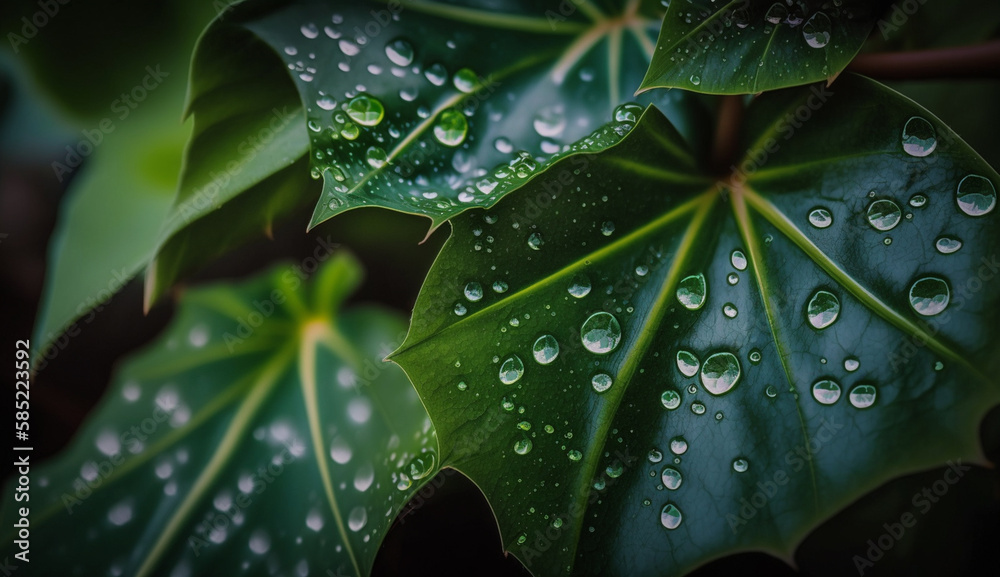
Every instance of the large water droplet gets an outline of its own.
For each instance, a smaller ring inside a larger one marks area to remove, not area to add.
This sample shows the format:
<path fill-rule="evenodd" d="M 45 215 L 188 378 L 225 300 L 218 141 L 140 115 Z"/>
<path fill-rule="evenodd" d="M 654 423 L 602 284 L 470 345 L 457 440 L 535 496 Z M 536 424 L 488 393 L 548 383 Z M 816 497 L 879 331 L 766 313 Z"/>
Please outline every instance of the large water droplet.
<path fill-rule="evenodd" d="M 531 451 L 532 447 L 532 440 L 525 438 L 519 440 L 515 442 L 514 446 L 514 450 L 517 454 L 521 455 L 525 455 Z"/>
<path fill-rule="evenodd" d="M 586 296 L 590 293 L 592 286 L 588 277 L 582 273 L 574 276 L 567 288 L 570 295 L 576 298 L 582 298 Z"/>
<path fill-rule="evenodd" d="M 679 371 L 686 377 L 691 377 L 698 373 L 700 366 L 700 361 L 692 352 L 685 350 L 678 350 L 676 357 L 676 363 Z"/>
<path fill-rule="evenodd" d="M 683 477 L 679 471 L 673 467 L 668 466 L 663 468 L 661 475 L 661 480 L 665 488 L 669 490 L 677 490 L 681 485 L 683 481 Z"/>
<path fill-rule="evenodd" d="M 515 383 L 524 375 L 524 365 L 520 358 L 516 355 L 510 355 L 501 365 L 499 373 L 499 378 L 502 383 L 508 385 Z"/>
<path fill-rule="evenodd" d="M 703 306 L 706 300 L 707 290 L 704 274 L 699 274 L 687 276 L 680 281 L 676 293 L 676 298 L 684 307 L 690 310 L 698 310 Z"/>
<path fill-rule="evenodd" d="M 900 208 L 894 201 L 886 199 L 879 199 L 870 204 L 867 210 L 867 218 L 870 225 L 874 228 L 880 231 L 887 231 L 892 229 L 899 223 L 902 216 Z"/>
<path fill-rule="evenodd" d="M 533 126 L 535 130 L 540 136 L 550 138 L 559 137 L 565 129 L 566 123 L 565 116 L 559 106 L 551 106 L 539 110 L 533 121 Z"/>
<path fill-rule="evenodd" d="M 359 95 L 351 100 L 348 105 L 347 110 L 348 115 L 356 122 L 364 126 L 376 126 L 381 122 L 384 116 L 384 107 L 380 101 L 372 97 L 365 95 Z"/>
<path fill-rule="evenodd" d="M 386 54 L 390 61 L 397 65 L 402 67 L 411 64 L 414 58 L 414 51 L 412 45 L 404 39 L 397 39 L 388 43 L 385 48 Z"/>
<path fill-rule="evenodd" d="M 829 210 L 823 207 L 816 207 L 809 212 L 808 219 L 812 226 L 819 229 L 825 229 L 832 225 L 833 221 L 833 217 Z"/>
<path fill-rule="evenodd" d="M 406 470 L 410 478 L 414 480 L 419 480 L 425 478 L 433 472 L 436 460 L 435 454 L 430 451 L 416 455 L 412 458 L 408 464 Z"/>
<path fill-rule="evenodd" d="M 832 25 L 828 16 L 822 12 L 817 12 L 806 22 L 802 29 L 803 38 L 810 47 L 815 48 L 823 48 L 830 42 Z"/>
<path fill-rule="evenodd" d="M 850 403 L 855 407 L 861 409 L 868 408 L 875 404 L 877 393 L 876 388 L 871 385 L 863 384 L 855 386 L 850 392 L 849 397 Z"/>
<path fill-rule="evenodd" d="M 765 20 L 771 24 L 779 24 L 787 18 L 788 14 L 787 8 L 783 3 L 775 2 L 768 10 L 765 15 Z"/>
<path fill-rule="evenodd" d="M 592 378 L 592 388 L 598 393 L 602 393 L 608 390 L 613 385 L 613 378 L 609 375 L 605 373 L 596 373 Z"/>
<path fill-rule="evenodd" d="M 730 303 L 725 303 L 722 308 L 724 315 L 728 318 L 735 318 L 738 314 L 738 310 L 734 304 Z"/>
<path fill-rule="evenodd" d="M 909 301 L 913 309 L 919 314 L 926 316 L 932 316 L 941 313 L 948 306 L 950 299 L 950 290 L 946 281 L 936 277 L 925 277 L 914 282 L 909 291 Z"/>
<path fill-rule="evenodd" d="M 996 205 L 996 191 L 992 182 L 985 177 L 970 174 L 961 180 L 956 191 L 956 200 L 960 209 L 966 214 L 973 216 L 982 216 L 992 211 Z"/>
<path fill-rule="evenodd" d="M 938 252 L 942 254 L 952 254 L 962 248 L 963 242 L 959 239 L 953 237 L 941 236 L 935 242 L 935 247 Z"/>
<path fill-rule="evenodd" d="M 483 295 L 483 288 L 479 282 L 474 281 L 467 283 L 464 289 L 464 296 L 471 302 L 476 302 L 482 299 Z"/>
<path fill-rule="evenodd" d="M 708 357 L 701 368 L 701 380 L 706 390 L 713 395 L 721 395 L 732 389 L 737 383 L 741 375 L 741 369 L 738 359 L 732 354 L 728 352 L 719 352 Z"/>
<path fill-rule="evenodd" d="M 547 334 L 538 338 L 533 345 L 533 355 L 536 362 L 542 365 L 546 365 L 552 363 L 557 357 L 559 353 L 559 345 L 554 336 Z"/>
<path fill-rule="evenodd" d="M 353 508 L 349 514 L 348 519 L 348 525 L 351 531 L 358 532 L 363 529 L 367 522 L 367 513 L 364 507 L 359 505 Z"/>
<path fill-rule="evenodd" d="M 904 126 L 901 137 L 902 145 L 905 152 L 910 155 L 916 157 L 924 157 L 930 155 L 937 147 L 936 132 L 933 126 L 926 119 L 916 116 L 909 119 Z"/>
<path fill-rule="evenodd" d="M 812 394 L 815 400 L 824 405 L 830 405 L 835 403 L 840 397 L 841 393 L 841 389 L 840 385 L 832 380 L 824 379 L 814 383 L 812 387 Z"/>
<path fill-rule="evenodd" d="M 615 226 L 614 222 L 609 220 L 610 221 L 603 221 L 601 229 L 602 235 L 607 236 L 611 236 L 615 230 Z"/>
<path fill-rule="evenodd" d="M 474 91 L 478 83 L 478 78 L 474 71 L 468 68 L 463 68 L 456 72 L 453 81 L 455 87 L 462 92 L 466 93 L 470 93 Z"/>
<path fill-rule="evenodd" d="M 688 444 L 685 438 L 680 436 L 673 438 L 670 442 L 670 450 L 676 455 L 683 455 L 688 449 Z"/>
<path fill-rule="evenodd" d="M 439 63 L 434 63 L 427 67 L 424 72 L 425 77 L 435 86 L 442 86 L 447 80 L 447 71 L 443 65 Z"/>
<path fill-rule="evenodd" d="M 673 530 L 680 526 L 682 519 L 682 513 L 673 503 L 667 503 L 661 511 L 660 520 L 662 525 L 669 530 Z"/>
<path fill-rule="evenodd" d="M 581 328 L 581 337 L 583 345 L 588 351 L 598 354 L 608 354 L 617 348 L 621 338 L 621 328 L 619 322 L 612 314 L 601 311 L 591 315 L 583 324 Z"/>
<path fill-rule="evenodd" d="M 746 257 L 742 251 L 738 250 L 734 250 L 731 254 L 731 263 L 734 268 L 741 271 L 745 270 L 747 267 L 747 261 Z"/>
<path fill-rule="evenodd" d="M 809 323 L 816 329 L 825 329 L 834 323 L 838 319 L 840 311 L 840 303 L 836 295 L 824 290 L 818 290 L 812 296 L 807 305 L 807 318 Z"/>
<path fill-rule="evenodd" d="M 465 115 L 458 111 L 453 109 L 443 111 L 433 129 L 433 133 L 437 141 L 446 146 L 455 147 L 460 145 L 465 139 L 468 132 L 468 123 Z"/>
<path fill-rule="evenodd" d="M 666 389 L 661 395 L 661 401 L 664 407 L 669 410 L 675 410 L 680 406 L 681 400 L 681 396 L 679 392 L 673 389 Z"/>

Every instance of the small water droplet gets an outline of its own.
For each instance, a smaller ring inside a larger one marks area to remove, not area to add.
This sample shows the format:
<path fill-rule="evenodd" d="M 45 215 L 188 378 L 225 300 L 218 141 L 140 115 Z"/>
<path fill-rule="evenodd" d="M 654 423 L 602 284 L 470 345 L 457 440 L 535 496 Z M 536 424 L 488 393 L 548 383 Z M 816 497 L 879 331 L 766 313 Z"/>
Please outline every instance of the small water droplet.
<path fill-rule="evenodd" d="M 375 98 L 367 95 L 359 95 L 350 101 L 347 108 L 347 113 L 356 123 L 369 127 L 378 125 L 382 120 L 384 116 L 384 108 L 381 102 Z"/>
<path fill-rule="evenodd" d="M 696 401 L 691 404 L 691 412 L 697 415 L 702 415 L 706 412 L 706 408 L 704 404 Z"/>
<path fill-rule="evenodd" d="M 572 461 L 577 462 L 581 460 L 583 455 L 580 451 L 576 450 L 570 450 L 567 454 L 568 458 Z"/>
<path fill-rule="evenodd" d="M 460 381 L 457 385 L 458 390 L 462 391 L 466 391 L 468 387 L 467 383 L 463 382 L 465 381 Z"/>
<path fill-rule="evenodd" d="M 840 398 L 841 392 L 841 388 L 839 384 L 832 380 L 826 379 L 822 379 L 814 383 L 812 387 L 812 395 L 816 401 L 824 405 L 832 405 Z"/>
<path fill-rule="evenodd" d="M 464 141 L 468 132 L 468 123 L 464 114 L 454 109 L 450 109 L 443 111 L 434 126 L 433 133 L 436 140 L 445 146 L 454 147 L 461 145 Z"/>
<path fill-rule="evenodd" d="M 926 205 L 928 200 L 926 196 L 922 194 L 916 194 L 911 197 L 909 201 L 909 205 L 914 208 L 918 208 L 922 207 Z"/>
<path fill-rule="evenodd" d="M 464 304 L 460 303 L 456 303 L 454 306 L 453 311 L 457 316 L 463 316 L 467 313 L 467 309 Z"/>
<path fill-rule="evenodd" d="M 942 254 L 951 254 L 956 252 L 963 247 L 963 242 L 959 239 L 947 236 L 940 236 L 935 242 L 935 247 L 938 252 Z"/>
<path fill-rule="evenodd" d="M 700 273 L 695 275 L 691 275 L 684 278 L 679 282 L 676 292 L 676 298 L 687 310 L 698 310 L 703 306 L 706 300 L 707 288 L 704 275 Z"/>
<path fill-rule="evenodd" d="M 676 362 L 678 370 L 686 377 L 691 377 L 697 374 L 700 367 L 700 361 L 692 352 L 685 350 L 678 350 L 676 357 Z"/>
<path fill-rule="evenodd" d="M 857 370 L 860 366 L 860 362 L 857 358 L 853 357 L 847 357 L 844 361 L 844 369 L 848 372 L 853 372 Z"/>
<path fill-rule="evenodd" d="M 806 22 L 802 29 L 803 38 L 810 47 L 815 48 L 823 48 L 830 42 L 832 25 L 828 16 L 822 12 L 817 12 Z"/>
<path fill-rule="evenodd" d="M 396 39 L 386 44 L 385 49 L 386 55 L 393 64 L 403 67 L 408 66 L 413 62 L 414 56 L 414 49 L 410 43 L 403 39 Z"/>
<path fill-rule="evenodd" d="M 888 231 L 896 227 L 900 221 L 902 216 L 901 208 L 893 201 L 886 199 L 879 199 L 870 204 L 867 210 L 867 218 L 870 225 L 877 230 L 882 231 Z"/>
<path fill-rule="evenodd" d="M 661 395 L 661 401 L 664 407 L 669 410 L 675 410 L 680 406 L 681 400 L 681 396 L 679 392 L 674 389 L 666 389 Z"/>
<path fill-rule="evenodd" d="M 765 389 L 765 393 L 767 397 L 771 398 L 775 398 L 777 395 L 777 389 L 772 385 L 768 385 Z"/>
<path fill-rule="evenodd" d="M 727 276 L 727 283 L 732 286 L 735 286 L 739 281 L 739 275 L 735 273 L 729 273 Z"/>
<path fill-rule="evenodd" d="M 499 371 L 499 378 L 502 383 L 508 385 L 515 383 L 524 375 L 524 365 L 520 358 L 516 355 L 510 355 L 502 364 Z"/>
<path fill-rule="evenodd" d="M 732 465 L 734 471 L 740 473 L 746 472 L 749 467 L 749 462 L 744 458 L 737 458 L 733 460 Z"/>
<path fill-rule="evenodd" d="M 605 373 L 596 373 L 592 378 L 592 388 L 598 393 L 602 393 L 608 390 L 613 385 L 613 378 L 609 375 Z"/>
<path fill-rule="evenodd" d="M 547 334 L 538 338 L 533 345 L 533 356 L 537 363 L 543 365 L 547 365 L 553 362 L 557 357 L 559 353 L 559 345 L 554 336 Z"/>
<path fill-rule="evenodd" d="M 719 352 L 708 357 L 702 366 L 700 375 L 702 383 L 707 391 L 714 395 L 721 395 L 731 390 L 739 381 L 741 374 L 741 369 L 738 359 L 732 354 L 728 352 Z"/>
<path fill-rule="evenodd" d="M 935 371 L 939 371 L 943 370 L 945 366 L 943 362 L 937 360 L 934 364 L 934 369 Z"/>
<path fill-rule="evenodd" d="M 463 93 L 470 93 L 474 91 L 478 84 L 478 78 L 474 71 L 468 68 L 463 68 L 455 73 L 453 80 L 454 86 Z"/>
<path fill-rule="evenodd" d="M 381 148 L 377 146 L 370 146 L 366 152 L 366 162 L 373 168 L 378 169 L 384 166 L 388 160 L 387 153 Z"/>
<path fill-rule="evenodd" d="M 676 529 L 682 522 L 682 513 L 673 503 L 667 503 L 661 511 L 660 520 L 662 525 L 669 530 Z"/>
<path fill-rule="evenodd" d="M 939 314 L 945 310 L 950 301 L 950 290 L 946 281 L 936 277 L 924 277 L 914 282 L 909 291 L 909 301 L 913 309 L 919 314 L 925 316 L 931 316 Z"/>
<path fill-rule="evenodd" d="M 514 447 L 514 452 L 520 455 L 525 455 L 531 451 L 532 447 L 532 440 L 525 438 L 519 440 L 515 442 Z"/>
<path fill-rule="evenodd" d="M 661 475 L 661 480 L 665 488 L 669 490 L 677 490 L 681 485 L 683 481 L 683 477 L 679 471 L 673 467 L 668 466 L 663 468 Z"/>
<path fill-rule="evenodd" d="M 527 239 L 527 243 L 530 248 L 534 250 L 541 250 L 541 247 L 545 244 L 541 234 L 537 232 L 532 232 Z"/>
<path fill-rule="evenodd" d="M 806 311 L 808 322 L 816 329 L 824 329 L 832 325 L 838 319 L 841 306 L 838 298 L 833 294 L 827 291 L 819 290 L 813 294 L 808 303 Z"/>
<path fill-rule="evenodd" d="M 855 407 L 861 409 L 868 408 L 874 405 L 877 395 L 877 391 L 874 386 L 866 384 L 856 385 L 850 392 L 849 397 L 850 403 Z"/>
<path fill-rule="evenodd" d="M 738 309 L 731 303 L 727 303 L 723 305 L 723 312 L 726 317 L 731 318 L 735 318 L 738 314 Z"/>
<path fill-rule="evenodd" d="M 611 220 L 602 222 L 601 233 L 605 236 L 609 236 L 613 234 L 615 230 L 615 224 Z"/>
<path fill-rule="evenodd" d="M 905 152 L 911 156 L 918 157 L 926 157 L 935 150 L 937 145 L 936 132 L 932 124 L 925 119 L 917 116 L 914 116 L 909 119 L 904 126 L 901 136 L 902 146 Z"/>
<path fill-rule="evenodd" d="M 588 295 L 591 291 L 592 286 L 588 277 L 582 273 L 574 276 L 567 288 L 570 295 L 576 298 L 582 298 Z"/>
<path fill-rule="evenodd" d="M 643 277 L 647 275 L 649 271 L 648 267 L 647 267 L 643 265 L 640 265 L 635 268 L 635 274 L 640 277 Z"/>
<path fill-rule="evenodd" d="M 647 456 L 648 461 L 654 464 L 658 463 L 662 460 L 663 456 L 662 452 L 655 448 L 650 450 Z"/>
<path fill-rule="evenodd" d="M 581 328 L 581 339 L 584 346 L 588 351 L 597 354 L 606 354 L 615 350 L 619 344 L 622 332 L 619 322 L 612 314 L 601 311 L 593 314 L 584 322 Z"/>
<path fill-rule="evenodd" d="M 752 364 L 756 365 L 760 363 L 762 359 L 761 353 L 758 349 L 754 349 L 749 352 L 748 358 Z"/>
<path fill-rule="evenodd" d="M 685 438 L 680 436 L 673 438 L 670 442 L 670 448 L 671 452 L 678 456 L 684 454 L 688 449 L 688 444 Z"/>
<path fill-rule="evenodd" d="M 989 179 L 978 175 L 970 174 L 961 180 L 956 191 L 956 200 L 960 209 L 966 214 L 972 216 L 982 216 L 989 213 L 995 208 L 997 199 L 995 187 Z"/>
<path fill-rule="evenodd" d="M 533 122 L 533 126 L 535 130 L 540 136 L 548 138 L 555 138 L 560 136 L 563 132 L 566 126 L 566 120 L 562 110 L 561 106 L 549 106 L 538 111 L 535 116 Z"/>
<path fill-rule="evenodd" d="M 428 476 L 433 472 L 436 461 L 436 455 L 432 452 L 428 451 L 417 455 L 412 458 L 408 464 L 406 470 L 409 477 L 413 480 L 419 480 Z"/>
<path fill-rule="evenodd" d="M 358 532 L 364 528 L 367 522 L 367 513 L 365 507 L 360 505 L 353 508 L 349 514 L 348 519 L 348 526 L 351 531 Z"/>
<path fill-rule="evenodd" d="M 833 217 L 829 210 L 823 207 L 816 207 L 809 212 L 808 219 L 810 224 L 817 229 L 824 229 L 830 227 L 833 223 Z"/>
<path fill-rule="evenodd" d="M 701 80 L 700 76 L 696 75 L 691 75 L 689 79 L 692 85 L 698 86 L 701 82 Z"/>
<path fill-rule="evenodd" d="M 747 261 L 746 257 L 742 251 L 738 250 L 734 250 L 731 254 L 731 263 L 734 268 L 740 271 L 746 270 L 747 266 Z"/>

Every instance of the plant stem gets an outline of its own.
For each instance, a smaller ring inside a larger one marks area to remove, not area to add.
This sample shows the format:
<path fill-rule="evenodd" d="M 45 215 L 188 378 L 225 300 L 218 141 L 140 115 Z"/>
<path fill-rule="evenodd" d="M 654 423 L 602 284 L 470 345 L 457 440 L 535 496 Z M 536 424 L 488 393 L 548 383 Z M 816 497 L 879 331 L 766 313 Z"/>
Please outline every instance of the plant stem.
<path fill-rule="evenodd" d="M 847 68 L 852 71 L 878 79 L 893 80 L 911 80 L 953 78 L 1000 78 L 1000 40 L 992 40 L 980 44 L 956 47 L 911 51 L 863 54 L 855 58 Z"/>
<path fill-rule="evenodd" d="M 741 95 L 726 95 L 721 98 L 711 157 L 711 167 L 714 173 L 721 175 L 728 174 L 730 167 L 734 161 L 739 141 L 739 137 L 743 122 L 744 108 Z"/>

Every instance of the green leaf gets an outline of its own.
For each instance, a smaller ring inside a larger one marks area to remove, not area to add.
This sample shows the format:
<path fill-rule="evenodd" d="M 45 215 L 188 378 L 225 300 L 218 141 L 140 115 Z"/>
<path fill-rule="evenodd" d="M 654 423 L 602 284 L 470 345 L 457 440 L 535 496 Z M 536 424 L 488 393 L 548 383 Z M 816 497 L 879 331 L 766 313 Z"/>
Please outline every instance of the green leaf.
<path fill-rule="evenodd" d="M 220 15 L 198 41 L 193 58 L 187 110 L 194 118 L 193 135 L 184 154 L 184 165 L 175 201 L 161 229 L 156 254 L 148 268 L 145 281 L 145 308 L 149 308 L 181 277 L 247 241 L 271 230 L 273 222 L 310 203 L 317 192 L 310 187 L 305 156 L 309 144 L 302 126 L 302 111 L 295 91 L 280 63 L 259 38 L 238 24 L 237 7 Z"/>
<path fill-rule="evenodd" d="M 402 505 L 437 470 L 435 433 L 419 400 L 402 371 L 381 359 L 400 341 L 406 324 L 394 315 L 368 306 L 341 312 L 340 305 L 360 281 L 360 268 L 353 259 L 339 252 L 306 285 L 294 266 L 285 265 L 247 283 L 191 290 L 182 299 L 177 318 L 158 341 L 124 365 L 103 402 L 66 451 L 54 460 L 32 467 L 30 566 L 34 574 L 56 575 L 262 574 L 277 567 L 315 574 L 368 575 L 381 540 Z M 13 487 L 7 486 L 3 510 L 5 559 L 19 567 L 11 530 L 18 516 Z"/>
<path fill-rule="evenodd" d="M 771 0 L 733 0 L 726 2 L 696 0 L 692 2 L 674 2 L 667 11 L 651 63 L 639 90 L 662 87 L 679 88 L 713 94 L 746 94 L 805 84 L 837 76 L 861 48 L 887 1 L 847 0 L 838 3 L 796 2 L 793 6 Z"/>
<path fill-rule="evenodd" d="M 469 207 L 490 205 L 524 179 L 498 176 L 504 173 L 529 177 L 552 155 L 601 127 L 617 106 L 630 100 L 652 52 L 659 5 L 635 0 L 527 3 L 507 0 L 487 6 L 474 2 L 392 0 L 348 3 L 312 0 L 300 0 L 256 15 L 232 16 L 273 48 L 294 81 L 305 110 L 313 176 L 324 181 L 310 227 L 344 211 L 363 206 L 379 206 L 430 217 L 434 227 Z M 656 101 L 671 115 L 690 105 L 683 94 L 656 94 Z M 217 55 L 202 45 L 197 57 L 208 61 Z M 687 135 L 695 131 L 689 124 L 680 125 Z M 261 67 L 255 60 L 251 72 L 258 73 Z"/>
<path fill-rule="evenodd" d="M 996 352 L 1000 310 L 996 248 L 1000 243 L 994 188 L 1000 177 L 944 124 L 919 106 L 871 80 L 845 74 L 830 91 L 818 85 L 764 94 L 748 109 L 743 160 L 721 181 L 699 175 L 688 160 L 676 132 L 659 112 L 650 108 L 627 138 L 603 153 L 561 160 L 488 211 L 474 210 L 453 219 L 453 232 L 420 293 L 408 338 L 393 357 L 410 375 L 438 430 L 443 466 L 454 466 L 482 487 L 498 517 L 504 545 L 536 574 L 679 575 L 717 557 L 741 550 L 762 550 L 786 558 L 811 528 L 888 479 L 955 459 L 980 460 L 978 420 L 998 400 Z M 500 427 L 474 454 L 456 454 L 456 448 L 481 414 L 497 406 L 511 411 L 512 422 Z M 943 298 L 931 277 L 947 283 L 951 300 Z M 569 180 L 559 191 L 546 187 Z M 905 126 L 914 139 L 902 141 Z"/>

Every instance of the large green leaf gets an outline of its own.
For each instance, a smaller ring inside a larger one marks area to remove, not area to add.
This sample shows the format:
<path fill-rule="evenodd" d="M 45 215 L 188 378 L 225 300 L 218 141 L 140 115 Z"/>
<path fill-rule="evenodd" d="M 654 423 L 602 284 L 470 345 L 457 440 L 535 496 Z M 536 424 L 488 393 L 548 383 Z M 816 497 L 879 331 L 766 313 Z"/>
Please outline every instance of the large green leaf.
<path fill-rule="evenodd" d="M 406 324 L 396 316 L 369 306 L 341 312 L 340 305 L 360 280 L 360 270 L 354 259 L 338 253 L 305 285 L 300 268 L 287 265 L 240 286 L 222 286 L 193 290 L 183 297 L 177 319 L 156 343 L 124 365 L 101 405 L 61 457 L 31 468 L 30 568 L 35 575 L 128 575 L 273 574 L 368 574 L 380 542 L 402 504 L 436 471 L 436 437 L 426 413 L 402 370 L 381 360 L 401 339 Z M 3 500 L 4 549 L 0 556 L 20 568 L 11 530 L 19 514 L 10 485 Z"/>
<path fill-rule="evenodd" d="M 769 93 L 754 101 L 747 113 L 744 160 L 721 182 L 698 174 L 676 133 L 660 113 L 651 108 L 623 141 L 604 153 L 562 160 L 492 208 L 461 214 L 421 292 L 407 339 L 394 356 L 412 378 L 438 430 L 443 464 L 463 471 L 483 489 L 497 514 L 505 545 L 536 574 L 678 575 L 727 552 L 759 549 L 786 558 L 809 529 L 888 478 L 955 459 L 980 460 L 977 423 L 998 398 L 997 328 L 1000 324 L 1000 291 L 995 290 L 999 229 L 994 188 L 1000 176 L 934 116 L 900 95 L 870 80 L 847 74 L 829 91 L 818 85 Z M 515 415 L 474 454 L 455 455 L 453 447 L 482 413 L 499 405 Z"/>
<path fill-rule="evenodd" d="M 630 100 L 649 61 L 660 8 L 657 2 L 630 0 L 592 2 L 454 1 L 390 1 L 346 2 L 300 0 L 268 11 L 253 3 L 238 8 L 206 33 L 206 41 L 227 25 L 239 23 L 269 45 L 291 75 L 303 103 L 307 120 L 299 128 L 310 137 L 311 173 L 323 179 L 323 192 L 316 206 L 311 227 L 344 211 L 363 206 L 378 206 L 429 216 L 435 226 L 468 207 L 489 205 L 532 174 L 547 158 L 597 129 L 610 118 L 617 106 Z M 658 93 L 655 100 L 671 116 L 688 103 L 682 93 Z M 207 61 L 222 53 L 204 44 L 196 57 Z M 244 97 L 246 92 L 237 86 L 231 97 Z M 687 123 L 680 124 L 685 135 L 694 132 Z M 252 61 L 252 71 L 257 74 L 261 64 Z"/>
<path fill-rule="evenodd" d="M 672 2 L 664 19 L 652 62 L 642 82 L 641 90 L 660 87 L 676 87 L 713 94 L 731 94 L 754 93 L 813 82 L 835 76 L 843 70 L 862 46 L 887 2 L 883 0 L 845 0 L 841 2 L 752 0 L 710 1 Z"/>

